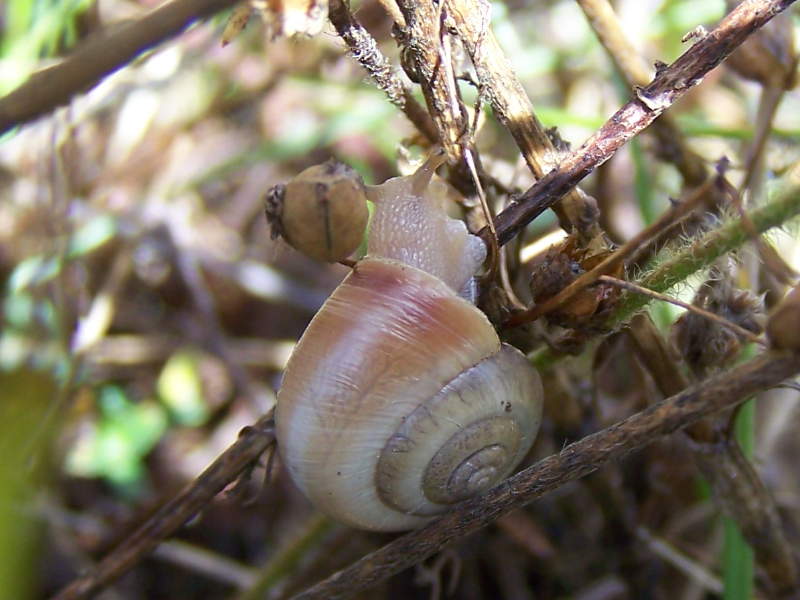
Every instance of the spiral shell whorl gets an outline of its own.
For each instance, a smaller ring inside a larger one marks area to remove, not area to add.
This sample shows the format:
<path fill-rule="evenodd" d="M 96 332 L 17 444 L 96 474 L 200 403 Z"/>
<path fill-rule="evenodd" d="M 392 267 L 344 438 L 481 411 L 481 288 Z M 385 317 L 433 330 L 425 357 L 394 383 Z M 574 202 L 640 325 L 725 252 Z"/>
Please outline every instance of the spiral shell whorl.
<path fill-rule="evenodd" d="M 388 440 L 376 467 L 376 484 L 380 498 L 385 504 L 405 513 L 423 516 L 441 513 L 447 506 L 482 492 L 498 483 L 511 472 L 531 446 L 537 432 L 541 415 L 541 383 L 535 370 L 531 369 L 520 352 L 504 343 L 499 351 L 459 374 L 431 399 L 414 410 Z"/>
<path fill-rule="evenodd" d="M 517 350 L 501 344 L 486 316 L 438 279 L 418 269 L 389 260 L 364 259 L 356 267 L 311 321 L 287 367 L 276 407 L 276 431 L 281 455 L 294 481 L 320 510 L 345 523 L 372 530 L 401 530 L 419 526 L 451 504 L 500 481 L 517 464 L 532 443 L 539 420 L 542 390 L 538 375 Z M 422 441 L 427 432 L 433 432 L 432 442 Z"/>

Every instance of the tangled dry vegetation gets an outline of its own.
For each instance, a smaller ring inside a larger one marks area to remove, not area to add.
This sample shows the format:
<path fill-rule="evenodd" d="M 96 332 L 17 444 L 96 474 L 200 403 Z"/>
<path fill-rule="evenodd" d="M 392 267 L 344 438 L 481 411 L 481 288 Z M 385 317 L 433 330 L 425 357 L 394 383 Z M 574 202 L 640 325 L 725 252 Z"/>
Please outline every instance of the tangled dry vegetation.
<path fill-rule="evenodd" d="M 64 17 L 78 48 L 68 54 L 57 30 L 54 49 L 68 57 L 37 63 L 51 67 L 0 100 L 0 182 L 0 277 L 5 285 L 0 346 L 0 593 L 1 597 L 114 598 L 441 598 L 799 598 L 800 499 L 797 374 L 800 370 L 797 217 L 800 205 L 800 98 L 794 90 L 797 62 L 791 1 L 751 0 L 744 2 L 559 0 L 486 4 L 478 0 L 329 2 L 329 21 L 257 10 L 243 30 L 251 5 L 236 7 L 225 33 L 225 15 L 181 31 L 233 2 L 176 0 L 148 14 L 144 3 L 112 0 Z M 348 267 L 320 264 L 271 239 L 263 213 L 264 192 L 310 165 L 336 156 L 376 183 L 403 171 L 436 143 L 451 159 L 444 175 L 463 198 L 461 212 L 497 254 L 482 283 L 481 305 L 506 338 L 528 352 L 543 374 L 547 396 L 543 428 L 521 474 L 421 530 L 400 537 L 355 532 L 315 514 L 275 460 L 269 411 L 292 345 Z M 11 67 L 19 58 L 10 37 L 1 59 Z M 490 228 L 479 203 L 481 192 L 496 217 Z M 284 34 L 318 28 L 317 36 L 289 40 Z"/>

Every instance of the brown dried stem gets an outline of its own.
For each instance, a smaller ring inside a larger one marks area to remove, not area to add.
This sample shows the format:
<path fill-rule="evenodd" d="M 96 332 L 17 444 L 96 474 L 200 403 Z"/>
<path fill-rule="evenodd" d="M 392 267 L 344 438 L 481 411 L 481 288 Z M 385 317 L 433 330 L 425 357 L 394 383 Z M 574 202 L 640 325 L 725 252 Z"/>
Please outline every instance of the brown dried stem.
<path fill-rule="evenodd" d="M 717 179 L 709 179 L 704 185 L 693 191 L 687 199 L 674 205 L 657 220 L 649 226 L 642 230 L 617 250 L 590 270 L 581 275 L 555 295 L 523 312 L 516 314 L 505 324 L 511 326 L 533 321 L 541 316 L 550 312 L 561 306 L 582 290 L 598 281 L 600 277 L 614 271 L 624 260 L 635 253 L 645 244 L 659 234 L 667 227 L 686 216 L 699 205 L 705 197 L 709 187 L 719 182 Z"/>
<path fill-rule="evenodd" d="M 166 40 L 177 35 L 195 22 L 208 17 L 235 4 L 239 0 L 172 0 L 155 9 L 136 21 L 103 31 L 81 45 L 59 63 L 35 73 L 23 84 L 0 100 L 0 135 L 18 125 L 28 122 L 69 102 L 74 95 L 92 88 L 106 76 L 123 67 L 138 56 Z"/>
<path fill-rule="evenodd" d="M 398 0 L 398 5 L 406 23 L 406 28 L 402 29 L 398 39 L 408 52 L 407 56 L 412 63 L 410 67 L 416 72 L 430 114 L 438 131 L 438 136 L 450 161 L 458 165 L 462 155 L 462 145 L 466 135 L 469 131 L 469 120 L 454 79 L 452 60 L 448 51 L 449 37 L 442 27 L 441 6 L 433 2 L 418 2 L 414 0 Z"/>
<path fill-rule="evenodd" d="M 239 439 L 224 452 L 180 494 L 164 505 L 112 551 L 92 570 L 80 576 L 54 596 L 53 600 L 72 600 L 86 597 L 97 591 L 128 570 L 149 553 L 163 540 L 195 516 L 207 503 L 258 458 L 274 441 L 274 425 L 271 412 L 257 421 L 253 426 L 245 428 L 240 434 Z"/>
<path fill-rule="evenodd" d="M 753 549 L 757 561 L 767 576 L 770 597 L 784 598 L 800 587 L 800 575 L 791 549 L 783 532 L 783 528 L 774 500 L 753 466 L 743 454 L 737 442 L 725 435 L 724 428 L 716 427 L 711 419 L 703 419 L 685 429 L 695 463 L 711 487 L 716 503 L 738 524 L 745 538 Z M 679 393 L 690 384 L 669 351 L 665 340 L 647 315 L 643 314 L 633 318 L 629 332 L 637 350 L 637 355 L 645 365 L 662 394 L 669 396 Z"/>
<path fill-rule="evenodd" d="M 606 0 L 577 0 L 599 40 L 608 53 L 618 71 L 631 87 L 647 85 L 651 78 L 651 70 L 628 38 L 611 4 Z M 658 153 L 675 164 L 688 186 L 699 186 L 707 175 L 707 169 L 703 158 L 690 149 L 682 132 L 670 114 L 665 114 L 654 123 L 653 130 L 658 142 Z"/>
<path fill-rule="evenodd" d="M 386 95 L 391 103 L 398 107 L 425 137 L 431 143 L 438 142 L 438 134 L 435 126 L 429 115 L 413 96 L 409 88 L 395 71 L 391 64 L 381 52 L 376 41 L 368 31 L 356 20 L 343 0 L 329 0 L 329 18 L 340 36 L 347 45 L 353 55 L 370 75 L 377 85 Z"/>
<path fill-rule="evenodd" d="M 481 92 L 489 101 L 499 121 L 509 130 L 531 171 L 538 180 L 559 163 L 559 154 L 544 127 L 536 116 L 532 105 L 521 83 L 497 41 L 490 27 L 490 4 L 484 0 L 448 0 L 446 4 L 448 14 L 474 65 L 481 87 Z M 588 239 L 597 234 L 597 208 L 595 202 L 578 189 L 571 189 L 554 208 L 565 230 L 575 229 Z"/>
<path fill-rule="evenodd" d="M 706 380 L 694 387 L 654 405 L 618 423 L 567 446 L 559 453 L 542 460 L 483 495 L 460 504 L 454 510 L 423 528 L 403 536 L 295 597 L 300 600 L 345 598 L 366 589 L 439 551 L 450 543 L 483 527 L 511 511 L 527 504 L 547 493 L 625 456 L 710 414 L 734 407 L 752 395 L 776 385 L 800 372 L 800 354 L 768 352 L 739 367 Z"/>
<path fill-rule="evenodd" d="M 795 0 L 745 0 L 729 13 L 716 28 L 699 40 L 673 63 L 660 70 L 648 86 L 636 90 L 636 97 L 621 108 L 579 149 L 564 157 L 560 165 L 526 191 L 517 201 L 497 216 L 495 223 L 500 245 L 505 244 L 518 234 L 520 230 L 557 201 L 598 166 L 607 160 L 628 141 L 647 127 L 668 108 L 702 80 L 705 75 L 717 66 L 755 31 L 792 4 Z M 480 235 L 486 238 L 486 230 L 481 230 Z"/>

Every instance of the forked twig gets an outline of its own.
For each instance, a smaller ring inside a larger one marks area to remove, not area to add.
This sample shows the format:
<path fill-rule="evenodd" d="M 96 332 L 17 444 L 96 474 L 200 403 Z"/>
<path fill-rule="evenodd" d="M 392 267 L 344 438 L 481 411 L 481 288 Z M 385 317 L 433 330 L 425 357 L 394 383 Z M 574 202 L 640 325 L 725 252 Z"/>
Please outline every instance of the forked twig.
<path fill-rule="evenodd" d="M 529 168 L 538 180 L 558 164 L 559 153 L 535 113 L 533 106 L 520 81 L 490 28 L 490 4 L 485 0 L 447 0 L 446 5 L 450 18 L 474 65 L 484 95 L 490 103 L 497 118 L 513 137 Z M 589 239 L 597 233 L 597 210 L 592 200 L 577 188 L 566 192 L 561 201 L 554 207 L 565 229 L 573 228 Z"/>
<path fill-rule="evenodd" d="M 535 218 L 552 205 L 597 167 L 614 155 L 622 146 L 647 127 L 668 108 L 695 86 L 739 46 L 755 31 L 792 4 L 796 0 L 745 0 L 730 12 L 715 29 L 707 33 L 673 63 L 661 69 L 649 85 L 636 90 L 635 98 L 621 108 L 580 148 L 562 159 L 560 165 L 522 194 L 515 203 L 499 214 L 495 222 L 500 245 L 507 243 Z M 480 231 L 482 237 L 488 235 L 488 229 Z"/>

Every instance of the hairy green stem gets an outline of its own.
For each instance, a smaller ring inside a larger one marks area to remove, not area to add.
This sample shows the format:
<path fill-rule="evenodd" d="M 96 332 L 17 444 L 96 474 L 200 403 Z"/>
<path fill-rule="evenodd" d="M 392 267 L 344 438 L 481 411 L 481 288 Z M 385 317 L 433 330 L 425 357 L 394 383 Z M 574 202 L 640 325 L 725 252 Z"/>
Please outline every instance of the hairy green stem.
<path fill-rule="evenodd" d="M 646 275 L 635 283 L 656 292 L 665 292 L 695 273 L 709 266 L 718 258 L 724 254 L 740 247 L 749 239 L 748 233 L 738 220 L 733 220 L 706 234 Z M 775 193 L 769 202 L 751 212 L 749 216 L 758 232 L 763 233 L 772 228 L 783 225 L 800 214 L 800 181 L 794 181 Z M 606 326 L 614 327 L 627 321 L 650 301 L 649 297 L 639 294 L 628 293 L 623 299 L 607 321 Z"/>
<path fill-rule="evenodd" d="M 751 238 L 738 219 L 726 223 L 707 233 L 660 264 L 653 270 L 633 283 L 660 293 L 664 292 L 701 270 L 709 266 L 719 257 L 744 245 Z M 800 215 L 800 173 L 796 172 L 788 176 L 789 181 L 773 193 L 768 202 L 752 211 L 748 215 L 759 234 L 786 224 Z M 599 329 L 603 331 L 613 330 L 625 324 L 653 299 L 648 296 L 628 292 Z M 531 360 L 539 369 L 547 369 L 561 357 L 548 347 L 532 354 Z"/>

